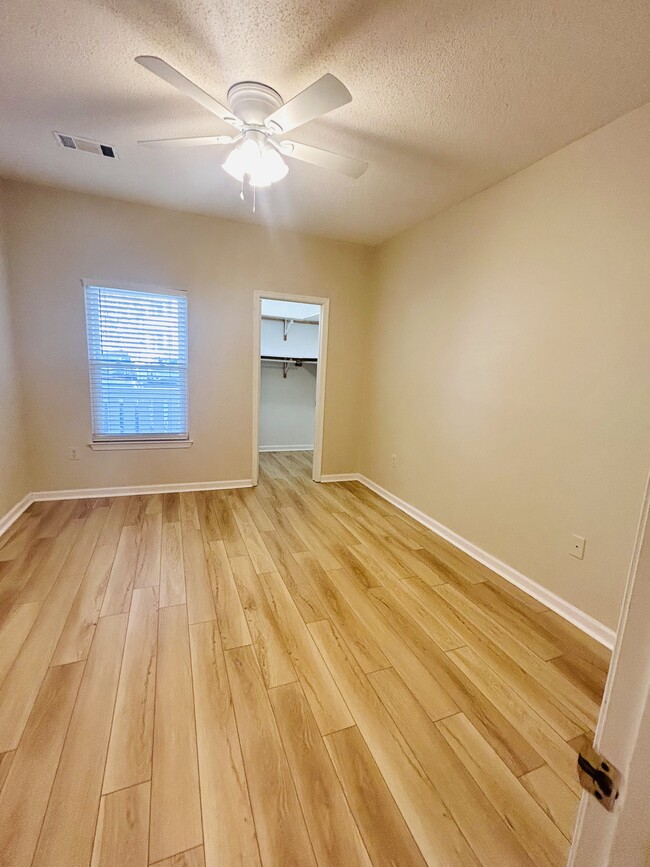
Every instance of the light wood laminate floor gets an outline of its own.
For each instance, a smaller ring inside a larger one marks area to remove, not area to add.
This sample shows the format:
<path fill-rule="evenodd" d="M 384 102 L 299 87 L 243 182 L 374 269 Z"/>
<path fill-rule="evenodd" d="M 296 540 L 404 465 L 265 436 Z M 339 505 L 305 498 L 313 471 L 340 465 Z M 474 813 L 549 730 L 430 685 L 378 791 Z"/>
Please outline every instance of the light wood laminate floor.
<path fill-rule="evenodd" d="M 317 485 L 310 481 L 309 453 L 263 454 L 258 488 L 233 491 L 172 494 L 34 504 L 0 540 L 0 864 L 4 867 L 257 867 L 465 865 L 564 865 L 580 792 L 575 776 L 576 749 L 596 723 L 609 654 L 554 614 L 355 482 Z"/>

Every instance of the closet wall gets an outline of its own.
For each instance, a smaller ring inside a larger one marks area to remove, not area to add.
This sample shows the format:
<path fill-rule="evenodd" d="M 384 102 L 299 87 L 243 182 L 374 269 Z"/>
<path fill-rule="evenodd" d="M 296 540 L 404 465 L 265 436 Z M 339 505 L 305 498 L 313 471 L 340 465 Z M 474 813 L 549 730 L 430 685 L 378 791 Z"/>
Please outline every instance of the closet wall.
<path fill-rule="evenodd" d="M 282 363 L 262 361 L 260 387 L 260 450 L 313 449 L 316 390 L 316 364 L 306 364 L 301 367 L 289 366 L 285 377 Z M 263 319 L 261 323 L 261 355 L 318 358 L 319 325 L 295 322 L 289 328 L 286 342 L 283 338 L 284 324 L 281 320 Z"/>

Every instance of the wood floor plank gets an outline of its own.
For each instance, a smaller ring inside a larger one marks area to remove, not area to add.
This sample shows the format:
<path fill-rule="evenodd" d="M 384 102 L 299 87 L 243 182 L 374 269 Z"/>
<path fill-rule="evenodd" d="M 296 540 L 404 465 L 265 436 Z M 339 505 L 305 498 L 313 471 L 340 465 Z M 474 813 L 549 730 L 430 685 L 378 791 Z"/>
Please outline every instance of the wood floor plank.
<path fill-rule="evenodd" d="M 369 625 L 375 622 L 372 632 L 376 636 L 381 635 L 382 646 L 397 671 L 433 720 L 435 716 L 428 707 L 421 672 L 416 666 L 416 661 L 428 672 L 433 672 L 437 690 L 442 689 L 455 705 L 463 711 L 515 774 L 519 775 L 543 764 L 543 759 L 531 745 L 493 704 L 488 697 L 484 696 L 423 630 L 413 621 L 400 615 L 399 611 L 393 608 L 387 610 L 386 614 L 410 654 L 405 656 L 403 646 L 395 645 L 396 654 L 392 656 L 386 645 L 385 636 L 371 611 L 367 610 L 364 622 Z M 361 606 L 368 603 L 357 595 L 355 606 Z"/>
<path fill-rule="evenodd" d="M 398 726 L 433 785 L 482 865 L 486 867 L 516 867 L 529 867 L 533 863 L 509 828 L 492 805 L 488 793 L 482 790 L 394 670 L 389 669 L 371 674 L 369 678 L 378 695 Z"/>
<path fill-rule="evenodd" d="M 238 496 L 244 505 L 258 530 L 261 533 L 273 531 L 274 527 L 269 517 L 266 513 L 258 499 L 256 491 L 250 488 L 242 488 L 237 491 Z"/>
<path fill-rule="evenodd" d="M 533 862 L 540 867 L 554 867 L 566 863 L 569 848 L 568 843 L 561 833 L 523 786 L 510 772 L 463 714 L 459 714 L 436 723 L 438 727 L 450 745 L 477 782 L 484 790 L 489 791 L 492 804 L 513 831 Z"/>
<path fill-rule="evenodd" d="M 145 511 L 145 515 L 162 515 L 163 509 L 163 494 L 152 494 L 147 497 L 147 505 Z"/>
<path fill-rule="evenodd" d="M 101 801 L 90 867 L 148 867 L 148 841 L 150 794 L 150 783 L 146 782 L 141 784 L 103 795 Z"/>
<path fill-rule="evenodd" d="M 523 775 L 520 780 L 529 793 L 564 835 L 569 842 L 571 842 L 580 801 L 577 795 L 568 788 L 547 764 L 540 768 Z"/>
<path fill-rule="evenodd" d="M 401 634 L 393 628 L 394 618 L 383 616 L 371 599 L 344 570 L 336 570 L 328 573 L 329 577 L 347 601 L 353 611 L 366 625 L 379 644 L 384 654 L 403 679 L 417 694 L 422 705 L 433 720 L 455 713 L 458 709 L 457 705 L 423 663 L 411 650 L 404 640 L 404 629 L 400 628 Z"/>
<path fill-rule="evenodd" d="M 551 660 L 549 664 L 577 689 L 595 703 L 599 703 L 604 692 L 607 675 L 585 658 L 563 655 Z"/>
<path fill-rule="evenodd" d="M 315 867 L 316 863 L 307 830 L 283 747 L 258 663 L 251 647 L 242 647 L 226 651 L 226 660 L 245 767 L 262 862 L 267 867 Z"/>
<path fill-rule="evenodd" d="M 16 751 L 12 751 L 0 754 L 0 791 L 2 790 L 14 757 Z"/>
<path fill-rule="evenodd" d="M 248 553 L 240 532 L 226 498 L 226 492 L 222 491 L 214 492 L 214 506 L 226 549 L 229 557 L 243 556 L 247 556 Z"/>
<path fill-rule="evenodd" d="M 286 585 L 304 621 L 308 622 L 325 618 L 325 612 L 311 584 L 306 578 L 297 560 L 283 541 L 280 535 L 274 531 L 261 533 L 264 543 L 274 563 L 274 570 L 280 574 Z"/>
<path fill-rule="evenodd" d="M 41 560 L 22 590 L 18 599 L 19 603 L 34 602 L 42 602 L 52 588 L 54 582 L 68 561 L 76 544 L 82 537 L 82 532 L 85 528 L 86 521 L 82 519 L 73 519 L 63 529 L 60 535 L 50 540 L 50 548 L 46 556 Z M 88 552 L 89 557 L 95 542 L 95 537 L 91 535 L 89 539 L 84 532 L 83 539 L 83 548 Z"/>
<path fill-rule="evenodd" d="M 24 512 L 5 533 L 0 536 L 0 561 L 10 561 L 16 559 L 32 544 L 37 534 L 37 529 L 39 526 L 39 518 L 33 515 L 28 512 Z"/>
<path fill-rule="evenodd" d="M 0 686 L 4 680 L 17 657 L 35 621 L 41 606 L 41 602 L 36 602 L 13 606 L 6 620 L 0 628 Z"/>
<path fill-rule="evenodd" d="M 101 617 L 123 613 L 128 613 L 134 584 L 138 550 L 138 540 L 139 530 L 135 524 L 125 524 L 122 530 L 103 602 L 101 612 Z"/>
<path fill-rule="evenodd" d="M 182 525 L 192 528 L 196 530 L 200 530 L 200 523 L 197 505 L 194 492 L 180 492 L 180 521 Z"/>
<path fill-rule="evenodd" d="M 50 669 L 45 677 L 19 746 L 15 753 L 5 754 L 13 756 L 4 785 L 0 793 L 0 862 L 5 867 L 30 867 L 34 854 L 51 790 L 83 671 L 83 662 Z M 28 784 L 28 794 L 23 788 Z"/>
<path fill-rule="evenodd" d="M 547 689 L 517 663 L 501 644 L 500 639 L 507 645 L 507 639 L 503 638 L 501 627 L 489 619 L 480 626 L 475 617 L 470 619 L 465 612 L 448 603 L 439 593 L 435 593 L 422 582 L 417 592 L 422 601 L 431 600 L 430 605 L 448 626 L 489 665 L 533 708 L 548 721 L 561 738 L 565 740 L 573 737 L 585 727 L 566 706 L 561 696 Z M 534 664 L 547 665 L 544 661 L 539 660 Z M 517 645 L 522 651 L 524 647 Z"/>
<path fill-rule="evenodd" d="M 17 748 L 21 736 L 55 649 L 64 624 L 81 581 L 81 577 L 61 575 L 56 581 L 50 593 L 41 607 L 34 623 L 18 655 L 0 687 L 0 753 Z"/>
<path fill-rule="evenodd" d="M 61 665 L 87 658 L 100 614 L 117 547 L 117 540 L 114 544 L 97 544 L 94 550 L 89 564 L 66 621 L 52 660 L 52 665 Z"/>
<path fill-rule="evenodd" d="M 75 518 L 75 512 L 77 504 L 73 499 L 61 502 L 49 502 L 47 510 L 38 524 L 37 535 L 42 538 L 48 537 L 53 538 L 59 536 L 70 521 Z"/>
<path fill-rule="evenodd" d="M 400 581 L 404 580 L 403 576 L 399 576 L 392 572 L 382 559 L 380 554 L 371 550 L 368 546 L 361 544 L 353 545 L 348 549 L 358 562 L 376 578 L 375 586 L 379 585 L 384 587 L 389 588 L 399 585 Z"/>
<path fill-rule="evenodd" d="M 326 734 L 353 725 L 354 722 L 330 672 L 323 660 L 283 581 L 277 571 L 258 575 L 294 668 L 322 734 Z"/>
<path fill-rule="evenodd" d="M 139 527 L 142 523 L 147 509 L 148 497 L 145 495 L 128 496 L 128 501 L 127 510 L 125 518 L 125 526 L 132 526 Z"/>
<path fill-rule="evenodd" d="M 454 568 L 472 575 L 475 583 L 484 582 L 488 574 L 492 574 L 486 567 L 461 552 L 457 549 L 453 550 L 451 546 L 431 531 L 422 526 L 416 528 L 403 519 L 402 514 L 397 515 L 387 515 L 383 520 L 382 526 L 388 526 L 393 533 L 397 533 L 398 537 L 413 544 L 414 548 L 424 548 L 441 560 Z"/>
<path fill-rule="evenodd" d="M 324 740 L 371 858 L 374 867 L 424 867 L 425 861 L 414 839 L 357 727 L 353 727 L 329 735 Z"/>
<path fill-rule="evenodd" d="M 499 650 L 530 676 L 530 682 L 541 688 L 547 698 L 555 704 L 556 710 L 554 722 L 559 728 L 561 715 L 564 722 L 562 736 L 568 738 L 575 737 L 580 727 L 593 728 L 596 724 L 600 710 L 599 706 L 587 696 L 578 690 L 558 671 L 538 657 L 491 618 L 477 605 L 472 602 L 462 593 L 454 587 L 443 585 L 434 588 L 435 592 L 448 602 L 465 618 L 473 624 L 478 634 L 488 638 L 492 643 L 493 647 Z M 567 728 L 567 720 L 573 723 L 573 733 L 564 734 Z M 539 698 L 539 689 L 535 693 Z"/>
<path fill-rule="evenodd" d="M 204 847 L 200 846 L 157 862 L 151 867 L 206 867 L 206 863 L 204 857 Z"/>
<path fill-rule="evenodd" d="M 151 779 L 157 643 L 158 611 L 157 589 L 152 587 L 134 589 L 128 625 L 103 784 L 103 794 L 117 790 L 135 786 Z"/>
<path fill-rule="evenodd" d="M 151 805 L 150 840 L 150 861 L 157 861 L 203 844 L 203 838 L 199 786 L 194 704 L 188 627 L 186 607 L 181 605 L 159 609 L 159 616 Z"/>
<path fill-rule="evenodd" d="M 151 514 L 146 512 L 143 519 L 138 540 L 138 550 L 136 563 L 134 588 L 151 587 L 158 587 L 160 583 L 162 532 L 162 511 Z"/>
<path fill-rule="evenodd" d="M 275 568 L 273 561 L 265 546 L 260 533 L 243 503 L 236 495 L 236 492 L 227 492 L 232 495 L 228 498 L 228 504 L 231 510 L 249 556 L 257 573 L 269 572 Z"/>
<path fill-rule="evenodd" d="M 249 628 L 255 652 L 267 689 L 295 681 L 297 676 L 260 581 L 248 556 L 231 558 L 232 571 Z"/>
<path fill-rule="evenodd" d="M 201 530 L 183 522 L 181 526 L 188 616 L 190 624 L 212 620 L 216 620 L 216 614 L 212 589 L 208 572 Z"/>
<path fill-rule="evenodd" d="M 420 578 L 404 579 L 399 585 L 394 586 L 388 591 L 383 588 L 379 591 L 372 593 L 373 598 L 388 601 L 387 591 L 395 599 L 396 603 L 402 606 L 410 617 L 428 634 L 443 651 L 455 649 L 465 644 L 464 638 L 443 620 L 435 615 L 435 611 L 419 593 L 419 589 L 428 587 Z"/>
<path fill-rule="evenodd" d="M 554 612 L 548 611 L 536 613 L 534 617 L 535 622 L 539 624 L 552 636 L 552 640 L 559 646 L 564 654 L 572 656 L 578 656 L 595 665 L 606 675 L 611 661 L 611 651 L 577 628 Z"/>
<path fill-rule="evenodd" d="M 56 862 L 69 867 L 87 867 L 91 856 L 102 785 L 102 781 L 127 622 L 126 614 L 102 618 L 97 628 L 89 657 L 87 661 L 54 782 L 33 862 L 34 867 L 49 867 Z"/>
<path fill-rule="evenodd" d="M 97 542 L 97 546 L 108 545 L 116 549 L 117 547 L 128 509 L 129 497 L 116 497 L 111 499 L 109 508 L 109 512 Z"/>
<path fill-rule="evenodd" d="M 479 863 L 456 824 L 452 819 L 410 748 L 363 673 L 357 665 L 340 635 L 334 631 L 329 621 L 319 621 L 308 626 L 316 640 L 319 648 L 346 701 L 359 728 L 428 865 L 479 865 Z"/>
<path fill-rule="evenodd" d="M 539 629 L 534 621 L 529 617 L 523 614 L 513 605 L 508 603 L 506 594 L 490 582 L 485 582 L 462 590 L 475 604 L 479 604 L 481 608 L 495 618 L 497 622 L 540 658 L 544 660 L 550 660 L 560 655 L 562 651 L 560 647 L 543 629 Z"/>
<path fill-rule="evenodd" d="M 202 534 L 203 538 L 206 543 L 220 541 L 223 537 L 222 531 L 219 523 L 217 511 L 215 507 L 213 492 L 207 491 L 195 492 L 195 500 Z"/>
<path fill-rule="evenodd" d="M 271 522 L 273 530 L 280 534 L 286 545 L 292 553 L 308 551 L 308 546 L 298 534 L 284 512 L 280 502 L 276 502 L 268 492 L 265 487 L 262 491 L 258 485 L 257 494 L 257 498 Z"/>
<path fill-rule="evenodd" d="M 318 865 L 345 865 L 349 867 L 372 867 L 368 854 L 346 800 L 315 720 L 301 687 L 297 684 L 290 684 L 270 690 L 269 695 L 289 762 Z"/>
<path fill-rule="evenodd" d="M 258 846 L 226 669 L 217 622 L 203 622 L 190 626 L 192 667 L 196 713 L 197 738 L 206 867 L 257 867 L 260 863 Z"/>
<path fill-rule="evenodd" d="M 164 524 L 180 522 L 180 493 L 163 493 L 163 506 L 162 511 Z"/>
<path fill-rule="evenodd" d="M 34 572 L 48 555 L 53 544 L 53 539 L 36 539 L 14 560 L 10 560 L 0 563 L 0 626 L 8 620 L 15 605 L 19 603 L 20 595 Z"/>
<path fill-rule="evenodd" d="M 186 603 L 186 590 L 180 522 L 167 522 L 163 524 L 162 535 L 161 562 L 160 600 L 160 607 L 167 607 Z"/>
<path fill-rule="evenodd" d="M 326 570 L 341 568 L 341 563 L 323 543 L 310 526 L 294 508 L 289 508 L 284 510 L 287 517 L 296 532 L 316 558 L 322 567 Z"/>
<path fill-rule="evenodd" d="M 577 795 L 582 794 L 575 770 L 575 754 L 565 741 L 558 735 L 545 720 L 541 717 L 468 646 L 455 651 L 451 651 L 448 655 L 461 670 L 526 738 L 538 753 Z"/>
<path fill-rule="evenodd" d="M 252 640 L 249 628 L 235 582 L 224 542 L 220 540 L 215 542 L 208 542 L 205 547 L 209 580 L 213 594 L 216 616 L 224 649 L 251 644 Z"/>
<path fill-rule="evenodd" d="M 347 602 L 311 553 L 303 552 L 295 555 L 305 575 L 317 593 L 328 618 L 334 623 L 341 633 L 362 670 L 366 673 L 388 667 L 390 663 L 371 634 L 356 617 Z"/>

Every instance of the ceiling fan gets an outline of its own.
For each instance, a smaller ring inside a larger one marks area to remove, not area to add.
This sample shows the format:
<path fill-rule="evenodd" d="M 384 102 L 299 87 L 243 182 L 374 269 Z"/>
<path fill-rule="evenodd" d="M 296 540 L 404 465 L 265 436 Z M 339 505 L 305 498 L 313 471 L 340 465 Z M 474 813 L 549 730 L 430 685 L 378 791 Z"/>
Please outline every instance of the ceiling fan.
<path fill-rule="evenodd" d="M 355 178 L 361 177 L 367 167 L 367 162 L 284 138 L 290 131 L 351 101 L 352 97 L 346 87 L 333 75 L 327 73 L 285 104 L 273 87 L 257 82 L 239 82 L 230 87 L 227 95 L 229 108 L 223 105 L 160 58 L 149 56 L 137 56 L 136 62 L 204 107 L 234 129 L 234 134 L 142 141 L 138 143 L 151 148 L 164 148 L 221 145 L 232 146 L 223 164 L 224 170 L 242 184 L 241 199 L 246 181 L 253 189 L 267 187 L 286 176 L 288 169 L 283 157 L 299 160 Z"/>

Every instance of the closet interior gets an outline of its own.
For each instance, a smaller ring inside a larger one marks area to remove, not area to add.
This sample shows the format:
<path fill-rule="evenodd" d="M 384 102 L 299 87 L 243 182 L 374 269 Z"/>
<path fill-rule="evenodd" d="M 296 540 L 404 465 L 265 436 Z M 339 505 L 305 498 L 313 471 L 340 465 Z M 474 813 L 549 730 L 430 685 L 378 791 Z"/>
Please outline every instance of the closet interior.
<path fill-rule="evenodd" d="M 316 397 L 316 381 L 319 355 L 320 305 L 263 299 L 261 303 L 260 351 L 260 415 L 259 448 L 261 452 L 284 451 L 313 451 Z"/>

